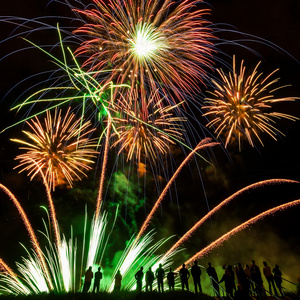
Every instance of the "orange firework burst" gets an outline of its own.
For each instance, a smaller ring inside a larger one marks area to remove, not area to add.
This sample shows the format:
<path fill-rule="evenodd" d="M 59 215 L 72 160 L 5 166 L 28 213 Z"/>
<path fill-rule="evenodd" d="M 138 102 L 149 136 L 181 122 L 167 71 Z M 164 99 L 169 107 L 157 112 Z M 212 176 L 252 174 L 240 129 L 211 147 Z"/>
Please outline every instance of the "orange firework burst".
<path fill-rule="evenodd" d="M 19 155 L 15 158 L 21 162 L 16 168 L 22 168 L 20 172 L 27 171 L 32 180 L 40 171 L 44 175 L 49 186 L 54 190 L 55 186 L 68 183 L 71 188 L 74 179 L 81 179 L 81 175 L 86 176 L 86 171 L 92 168 L 88 165 L 92 163 L 98 153 L 95 149 L 95 143 L 88 138 L 94 129 L 89 129 L 90 121 L 84 122 L 80 119 L 76 120 L 74 113 L 70 113 L 70 108 L 64 117 L 61 116 L 61 110 L 52 116 L 48 110 L 43 125 L 37 117 L 26 123 L 32 128 L 32 132 L 23 131 L 32 142 L 15 139 L 11 139 L 26 146 L 19 148 L 27 151 L 23 154 Z"/>
<path fill-rule="evenodd" d="M 173 106 L 162 106 L 162 98 L 158 102 L 154 100 L 158 92 L 152 93 L 144 110 L 140 104 L 139 97 L 136 90 L 132 90 L 131 95 L 127 101 L 123 96 L 121 96 L 122 100 L 111 109 L 115 117 L 113 117 L 113 122 L 115 126 L 115 132 L 111 135 L 117 140 L 113 143 L 112 147 L 120 146 L 119 153 L 123 151 L 127 151 L 127 160 L 131 160 L 134 156 L 137 160 L 139 164 L 142 156 L 148 158 L 154 162 L 156 161 L 158 154 L 166 154 L 171 144 L 175 144 L 175 140 L 181 139 L 183 134 L 183 130 L 180 124 L 185 120 L 182 118 L 173 116 L 172 111 L 179 105 Z"/>
<path fill-rule="evenodd" d="M 282 134 L 274 125 L 276 119 L 284 118 L 291 120 L 299 119 L 290 115 L 278 112 L 273 112 L 272 104 L 285 101 L 295 101 L 295 97 L 276 98 L 273 94 L 275 91 L 283 87 L 273 87 L 278 82 L 279 78 L 271 79 L 272 75 L 279 70 L 277 69 L 265 77 L 257 71 L 260 64 L 259 62 L 251 73 L 247 76 L 242 60 L 240 70 L 236 70 L 235 57 L 233 57 L 233 72 L 226 75 L 222 69 L 217 70 L 221 78 L 222 83 L 212 80 L 214 84 L 215 88 L 214 92 L 211 92 L 212 98 L 206 98 L 207 105 L 201 108 L 208 110 L 203 116 L 209 116 L 213 118 L 206 126 L 213 127 L 218 136 L 226 135 L 225 147 L 235 138 L 237 138 L 240 146 L 241 138 L 246 137 L 250 145 L 254 147 L 254 139 L 256 139 L 263 145 L 260 135 L 262 133 L 266 133 L 276 140 L 278 133 Z"/>
<path fill-rule="evenodd" d="M 182 1 L 118 0 L 93 0 L 96 8 L 89 10 L 77 10 L 88 22 L 74 32 L 83 36 L 84 41 L 77 50 L 77 54 L 86 56 L 85 65 L 96 74 L 101 72 L 101 79 L 104 75 L 104 84 L 112 81 L 117 84 L 127 83 L 129 80 L 133 87 L 138 83 L 142 91 L 154 92 L 159 87 L 167 98 L 172 95 L 180 99 L 184 99 L 183 93 L 189 92 L 198 88 L 198 84 L 206 77 L 205 69 L 211 65 L 210 57 L 212 50 L 212 35 L 204 16 L 208 14 L 210 10 L 198 8 L 199 0 Z"/>

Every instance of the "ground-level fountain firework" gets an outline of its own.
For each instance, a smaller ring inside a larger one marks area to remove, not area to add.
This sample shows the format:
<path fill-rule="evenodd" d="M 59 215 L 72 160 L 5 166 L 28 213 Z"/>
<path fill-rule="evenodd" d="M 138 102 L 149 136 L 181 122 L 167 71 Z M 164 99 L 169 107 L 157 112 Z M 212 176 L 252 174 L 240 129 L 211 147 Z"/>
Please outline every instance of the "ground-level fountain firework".
<path fill-rule="evenodd" d="M 102 289 L 110 293 L 113 289 L 116 272 L 122 272 L 122 290 L 135 290 L 134 274 L 142 267 L 156 269 L 160 263 L 166 269 L 171 266 L 177 271 L 183 261 L 188 266 L 214 251 L 234 235 L 266 217 L 300 204 L 300 199 L 274 205 L 243 221 L 196 251 L 193 255 L 187 255 L 183 248 L 213 216 L 248 193 L 269 186 L 296 186 L 299 181 L 284 179 L 271 179 L 255 182 L 237 191 L 212 208 L 208 205 L 207 211 L 179 238 L 175 229 L 159 237 L 153 221 L 167 196 L 179 187 L 178 178 L 185 169 L 200 170 L 207 165 L 211 166 L 215 149 L 229 148 L 233 139 L 240 143 L 246 138 L 253 148 L 257 139 L 262 144 L 262 135 L 266 134 L 274 138 L 281 134 L 274 122 L 279 118 L 295 121 L 297 117 L 272 110 L 277 102 L 294 101 L 295 97 L 275 97 L 278 88 L 273 88 L 274 81 L 257 73 L 257 66 L 248 78 L 242 62 L 239 75 L 234 60 L 233 69 L 226 76 L 223 69 L 217 69 L 221 79 L 212 74 L 215 37 L 211 24 L 204 19 L 210 11 L 201 7 L 203 1 L 144 1 L 138 0 L 130 2 L 123 0 L 92 0 L 86 7 L 79 1 L 74 1 L 83 8 L 73 7 L 69 1 L 57 1 L 72 9 L 81 25 L 70 32 L 68 27 L 48 27 L 40 19 L 32 22 L 55 30 L 58 41 L 53 48 L 59 49 L 59 55 L 52 53 L 52 46 L 40 46 L 28 38 L 26 20 L 16 19 L 24 29 L 23 40 L 53 62 L 55 69 L 48 78 L 25 90 L 26 97 L 12 107 L 13 111 L 19 112 L 29 108 L 20 120 L 1 129 L 1 133 L 21 126 L 25 137 L 12 137 L 11 141 L 22 145 L 16 158 L 18 164 L 15 169 L 27 174 L 30 180 L 38 178 L 45 188 L 44 196 L 40 193 L 46 214 L 43 231 L 36 230 L 26 212 L 26 205 L 0 182 L 1 199 L 13 203 L 27 231 L 31 244 L 30 248 L 23 247 L 26 256 L 16 258 L 16 266 L 10 266 L 0 257 L 0 294 L 28 294 L 77 292 L 82 290 L 84 271 L 91 266 L 95 272 L 99 266 L 106 266 L 103 271 Z M 75 224 L 63 225 L 54 191 L 72 191 L 78 181 L 86 177 L 92 166 L 96 166 L 95 179 L 97 186 L 93 201 L 81 213 L 84 219 L 82 234 L 78 237 L 74 229 Z M 132 192 L 136 197 L 146 199 L 146 184 L 150 176 L 156 193 L 148 203 L 121 203 L 129 211 L 134 206 L 144 207 L 145 218 L 134 215 L 136 227 L 130 237 L 119 235 L 118 222 L 130 227 L 129 222 L 121 216 L 120 207 L 110 195 L 116 193 L 116 176 L 137 181 L 140 188 Z M 205 85 L 214 88 L 211 98 L 197 96 L 199 90 L 207 89 Z M 4 17 L 0 21 L 11 22 L 10 17 Z M 214 131 L 210 134 L 205 126 Z M 198 185 L 204 187 L 200 178 Z"/>
<path fill-rule="evenodd" d="M 75 292 L 80 290 L 82 286 L 82 271 L 93 265 L 95 271 L 106 254 L 106 248 L 110 240 L 114 238 L 114 220 L 109 220 L 106 212 L 102 211 L 98 218 L 94 217 L 91 223 L 87 225 L 88 221 L 86 217 L 84 241 L 80 246 L 73 234 L 68 240 L 63 234 L 59 232 L 59 241 L 52 242 L 48 230 L 45 224 L 45 233 L 48 243 L 42 247 L 39 242 L 24 210 L 13 194 L 5 186 L 0 185 L 1 191 L 7 194 L 16 207 L 25 225 L 34 249 L 27 250 L 27 258 L 23 257 L 23 263 L 17 263 L 18 275 L 1 259 L 0 263 L 4 271 L 1 275 L 0 279 L 2 283 L 1 288 L 3 294 L 26 294 L 48 292 Z M 167 269 L 172 263 L 172 257 L 182 251 L 179 246 L 191 237 L 192 233 L 216 212 L 246 191 L 266 185 L 287 183 L 294 184 L 299 182 L 280 179 L 275 179 L 256 183 L 241 190 L 226 199 L 201 219 L 166 252 L 161 254 L 161 247 L 170 240 L 175 239 L 171 236 L 155 242 L 155 232 L 151 230 L 142 235 L 144 231 L 143 225 L 139 234 L 126 242 L 126 246 L 118 260 L 112 273 L 104 280 L 106 289 L 109 293 L 113 290 L 114 278 L 116 273 L 119 269 L 124 278 L 122 286 L 124 290 L 132 290 L 135 286 L 134 274 L 138 271 L 141 265 L 147 269 L 151 266 L 154 270 L 160 263 Z M 191 265 L 193 261 L 202 257 L 224 243 L 228 238 L 263 218 L 276 212 L 300 204 L 300 200 L 295 200 L 270 209 L 254 217 L 226 233 L 186 261 L 186 265 Z M 112 223 L 109 230 L 108 222 Z M 81 252 L 81 259 L 77 256 Z M 148 217 L 145 222 L 150 222 Z M 117 210 L 115 215 L 117 219 Z"/>

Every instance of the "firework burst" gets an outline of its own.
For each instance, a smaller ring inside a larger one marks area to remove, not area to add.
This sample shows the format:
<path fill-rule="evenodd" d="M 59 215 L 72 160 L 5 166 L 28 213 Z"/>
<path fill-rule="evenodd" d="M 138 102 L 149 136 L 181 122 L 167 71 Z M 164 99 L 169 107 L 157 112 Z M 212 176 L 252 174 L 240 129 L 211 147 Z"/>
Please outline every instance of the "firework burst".
<path fill-rule="evenodd" d="M 276 87 L 279 78 L 271 79 L 278 69 L 264 77 L 263 73 L 258 72 L 259 62 L 252 72 L 248 76 L 242 60 L 239 71 L 236 68 L 235 57 L 233 57 L 233 72 L 226 75 L 221 68 L 217 70 L 221 78 L 221 84 L 215 80 L 212 81 L 216 89 L 210 93 L 212 97 L 206 99 L 206 105 L 201 108 L 208 111 L 203 115 L 213 118 L 206 126 L 213 127 L 218 137 L 226 135 L 225 146 L 226 148 L 230 142 L 236 138 L 241 145 L 241 138 L 246 138 L 253 148 L 256 139 L 263 145 L 261 134 L 265 133 L 275 139 L 278 134 L 282 134 L 275 126 L 275 119 L 285 118 L 291 120 L 299 119 L 288 114 L 273 111 L 273 104 L 286 101 L 295 101 L 295 97 L 276 98 L 273 93 L 284 86 Z"/>
<path fill-rule="evenodd" d="M 131 160 L 135 157 L 140 164 L 142 158 L 147 158 L 154 162 L 157 160 L 158 154 L 166 154 L 170 149 L 170 144 L 175 144 L 175 140 L 182 139 L 183 129 L 180 124 L 185 120 L 182 118 L 173 116 L 173 112 L 178 105 L 174 106 L 162 106 L 162 99 L 158 102 L 155 101 L 157 91 L 151 95 L 147 101 L 147 106 L 145 110 L 141 107 L 137 90 L 133 90 L 128 100 L 123 97 L 119 104 L 112 106 L 111 111 L 113 116 L 113 122 L 115 126 L 115 132 L 111 135 L 115 140 L 111 147 L 119 147 L 119 154 L 124 150 L 127 154 L 127 160 Z"/>
<path fill-rule="evenodd" d="M 84 122 L 80 119 L 76 120 L 74 113 L 70 113 L 70 108 L 64 117 L 61 114 L 61 110 L 53 115 L 48 111 L 43 125 L 37 117 L 30 121 L 26 122 L 33 132 L 23 131 L 26 136 L 32 141 L 30 143 L 23 140 L 11 139 L 25 146 L 19 148 L 27 151 L 15 158 L 20 162 L 16 168 L 21 168 L 21 172 L 25 170 L 32 179 L 41 172 L 45 177 L 50 188 L 55 189 L 55 186 L 67 183 L 72 187 L 72 182 L 76 179 L 81 179 L 81 176 L 86 176 L 85 171 L 91 169 L 90 165 L 98 153 L 94 150 L 96 144 L 88 138 L 94 129 L 89 129 L 90 122 Z"/>
<path fill-rule="evenodd" d="M 101 71 L 101 79 L 104 84 L 112 81 L 117 84 L 130 83 L 133 88 L 138 83 L 141 92 L 152 92 L 160 89 L 166 98 L 171 97 L 184 100 L 184 93 L 190 93 L 198 87 L 199 82 L 203 82 L 206 75 L 205 69 L 211 65 L 210 57 L 212 50 L 212 45 L 210 41 L 212 37 L 211 30 L 206 26 L 210 23 L 203 18 L 210 12 L 206 9 L 199 9 L 199 1 L 148 1 L 140 0 L 136 1 L 114 0 L 105 1 L 99 0 L 94 0 L 94 9 L 76 10 L 86 21 L 84 25 L 74 31 L 82 37 L 83 41 L 76 54 L 85 57 L 85 65 L 97 76 Z M 103 72 L 108 69 L 106 76 Z"/>

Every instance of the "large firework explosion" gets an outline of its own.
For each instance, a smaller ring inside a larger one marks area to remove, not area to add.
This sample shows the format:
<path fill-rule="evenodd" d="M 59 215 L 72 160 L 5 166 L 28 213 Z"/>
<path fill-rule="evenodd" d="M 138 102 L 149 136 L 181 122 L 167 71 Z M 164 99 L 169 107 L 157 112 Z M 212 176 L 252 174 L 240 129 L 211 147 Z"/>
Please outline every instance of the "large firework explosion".
<path fill-rule="evenodd" d="M 205 69 L 212 64 L 211 59 L 212 45 L 210 41 L 212 37 L 211 31 L 208 27 L 208 21 L 204 20 L 205 15 L 209 14 L 209 10 L 199 8 L 199 1 L 146 1 L 142 0 L 132 1 L 115 0 L 105 1 L 94 0 L 91 9 L 75 10 L 84 18 L 85 24 L 74 32 L 81 35 L 83 42 L 76 52 L 79 56 L 83 55 L 85 59 L 84 65 L 105 83 L 112 81 L 118 84 L 130 83 L 134 88 L 138 84 L 143 107 L 147 105 L 147 97 L 144 93 L 153 93 L 158 89 L 166 99 L 172 98 L 175 103 L 185 98 L 184 94 L 191 94 L 198 89 L 199 82 L 203 82 L 207 75 Z M 104 78 L 102 72 L 111 69 Z M 158 100 L 162 97 L 158 96 Z"/>
<path fill-rule="evenodd" d="M 280 78 L 273 78 L 274 73 L 279 69 L 274 71 L 266 76 L 258 70 L 260 64 L 259 62 L 251 72 L 247 72 L 243 60 L 238 71 L 236 64 L 235 57 L 233 57 L 233 70 L 227 76 L 222 69 L 217 70 L 221 78 L 221 82 L 212 79 L 215 88 L 214 92 L 210 92 L 211 97 L 205 99 L 207 104 L 201 108 L 208 111 L 203 116 L 209 116 L 211 120 L 206 126 L 214 128 L 214 132 L 219 138 L 224 136 L 225 142 L 225 149 L 232 140 L 237 139 L 240 148 L 241 140 L 246 138 L 252 147 L 257 139 L 263 145 L 261 134 L 265 133 L 276 140 L 276 136 L 281 133 L 275 126 L 275 120 L 283 118 L 295 121 L 298 118 L 288 114 L 274 111 L 273 106 L 279 102 L 295 101 L 296 97 L 277 97 L 273 95 L 283 86 L 275 86 Z"/>
<path fill-rule="evenodd" d="M 155 157 L 150 149 L 158 138 L 172 144 L 177 144 L 181 138 L 187 143 L 184 135 L 178 137 L 182 132 L 180 126 L 188 131 L 192 123 L 182 121 L 187 114 L 181 114 L 178 104 L 188 99 L 207 76 L 203 68 L 211 66 L 211 31 L 202 25 L 208 24 L 203 19 L 203 10 L 197 10 L 196 1 L 165 2 L 152 1 L 152 6 L 147 6 L 148 2 L 136 2 L 140 8 L 139 13 L 154 13 L 139 19 L 125 1 L 109 1 L 112 7 L 120 4 L 116 14 L 102 1 L 94 1 L 92 6 L 75 10 L 88 22 L 77 30 L 82 44 L 75 53 L 79 56 L 75 59 L 72 50 L 65 51 L 61 41 L 63 59 L 59 60 L 54 56 L 40 47 L 67 75 L 58 83 L 60 77 L 53 76 L 45 82 L 48 87 L 33 93 L 16 108 L 20 109 L 27 105 L 43 105 L 44 102 L 51 103 L 52 108 L 65 104 L 76 105 L 84 117 L 90 109 L 97 115 L 96 120 L 103 130 L 99 140 L 104 150 L 104 158 L 100 166 L 101 172 L 95 218 L 91 221 L 87 216 L 85 229 L 90 228 L 90 233 L 86 229 L 85 242 L 78 249 L 86 254 L 82 255 L 81 264 L 76 264 L 76 253 L 72 252 L 77 246 L 75 239 L 67 239 L 59 232 L 59 243 L 55 244 L 46 232 L 49 241 L 47 246 L 41 247 L 35 240 L 34 234 L 30 233 L 34 249 L 28 252 L 28 259 L 24 259 L 24 264 L 18 264 L 20 279 L 4 261 L 0 260 L 1 264 L 5 270 L 2 288 L 4 292 L 19 294 L 38 293 L 45 291 L 77 291 L 81 285 L 80 273 L 90 265 L 97 266 L 103 262 L 103 257 L 109 252 L 106 248 L 110 236 L 117 236 L 113 229 L 107 231 L 107 221 L 103 201 L 110 202 L 104 190 L 104 185 L 110 175 L 107 160 L 110 153 L 111 138 L 116 138 L 115 145 L 127 151 L 126 159 L 129 160 L 131 152 L 140 161 L 141 154 L 148 156 L 150 162 Z M 145 234 L 147 228 L 151 228 L 153 215 L 157 210 L 178 173 L 198 149 L 187 145 L 191 155 L 185 157 L 184 162 L 178 169 L 173 170 L 162 194 L 158 197 L 140 229 L 139 234 L 131 238 L 113 270 L 106 281 L 108 290 L 112 289 L 113 275 L 119 268 L 124 276 L 124 288 L 132 289 L 134 285 L 133 275 L 140 265 L 155 267 L 160 261 L 167 267 L 165 259 L 175 251 L 206 220 L 235 197 L 230 197 L 197 222 L 183 237 L 166 252 L 156 253 L 168 238 L 154 242 L 154 237 L 151 233 Z M 223 242 L 233 234 L 262 218 L 279 210 L 299 204 L 298 200 L 265 211 L 222 236 L 201 252 L 194 255 L 191 259 L 198 258 Z M 128 43 L 120 45 L 114 38 L 120 37 L 117 31 L 122 29 L 120 18 L 123 12 L 137 22 L 135 28 L 129 18 L 124 19 L 131 27 L 123 35 L 130 34 Z M 2 184 L 1 189 L 7 193 L 16 206 L 28 229 L 28 220 L 16 199 Z M 126 144 L 127 138 L 132 133 L 137 136 L 139 142 Z M 204 139 L 197 147 L 214 146 L 216 143 Z M 156 149 L 156 153 L 169 151 L 169 144 L 160 143 L 162 149 Z M 158 28 L 171 31 L 164 34 L 153 26 L 155 19 L 160 22 Z M 172 43 L 172 30 L 178 44 L 172 44 L 172 51 L 165 46 Z M 103 54 L 110 57 L 108 64 L 104 65 Z M 106 33 L 106 41 L 100 40 L 99 33 Z M 166 60 L 158 62 L 156 51 Z M 79 62 L 84 55 L 86 59 L 84 68 Z M 72 66 L 67 63 L 66 54 L 71 56 Z M 134 101 L 130 102 L 131 95 L 140 95 Z M 144 23 L 145 18 L 152 21 L 151 25 Z M 110 220 L 113 228 L 117 219 Z M 178 65 L 179 69 L 170 68 L 174 64 Z M 151 146 L 146 142 L 153 137 Z M 42 109 L 39 113 L 45 112 L 48 107 Z M 102 21 L 98 19 L 106 13 Z M 43 261 L 43 257 L 47 257 L 47 262 Z M 263 182 L 253 187 L 262 186 Z M 184 28 L 179 30 L 178 24 Z M 126 56 L 132 50 L 132 55 Z M 134 69 L 128 68 L 127 63 Z M 118 54 L 125 55 L 119 58 Z M 117 139 L 123 135 L 123 139 Z M 130 123 L 128 127 L 124 125 Z"/>

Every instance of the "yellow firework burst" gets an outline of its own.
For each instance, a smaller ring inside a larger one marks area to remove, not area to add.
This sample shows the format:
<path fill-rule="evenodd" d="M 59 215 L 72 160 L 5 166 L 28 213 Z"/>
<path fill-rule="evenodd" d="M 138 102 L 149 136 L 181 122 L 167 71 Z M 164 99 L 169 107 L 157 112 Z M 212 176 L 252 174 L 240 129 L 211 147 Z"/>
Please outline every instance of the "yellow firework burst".
<path fill-rule="evenodd" d="M 71 188 L 74 179 L 81 179 L 82 176 L 86 176 L 86 171 L 91 169 L 90 165 L 98 153 L 95 149 L 96 143 L 88 137 L 95 130 L 90 128 L 90 121 L 84 122 L 80 119 L 75 120 L 75 114 L 70 112 L 70 108 L 64 117 L 61 114 L 61 110 L 55 112 L 53 116 L 47 111 L 43 123 L 36 117 L 30 121 L 26 122 L 32 131 L 23 131 L 29 141 L 17 139 L 11 139 L 23 145 L 20 149 L 26 151 L 25 153 L 18 155 L 15 159 L 21 162 L 14 168 L 21 168 L 20 172 L 26 171 L 32 180 L 40 171 L 44 175 L 50 187 L 54 190 L 55 186 L 68 183 Z"/>
<path fill-rule="evenodd" d="M 275 126 L 275 120 L 282 118 L 293 120 L 299 119 L 286 113 L 274 112 L 273 107 L 275 103 L 287 101 L 294 101 L 296 97 L 289 97 L 277 98 L 274 93 L 285 86 L 275 86 L 279 78 L 272 79 L 273 75 L 279 70 L 277 69 L 265 77 L 262 72 L 258 72 L 259 62 L 251 73 L 246 76 L 246 68 L 242 60 L 239 70 L 236 69 L 235 57 L 233 57 L 233 71 L 226 75 L 221 68 L 217 70 L 221 78 L 221 82 L 212 79 L 215 90 L 209 93 L 213 96 L 205 99 L 206 105 L 201 108 L 208 111 L 204 115 L 212 119 L 206 126 L 214 128 L 215 132 L 218 136 L 226 136 L 225 147 L 233 140 L 237 139 L 240 147 L 242 138 L 245 137 L 253 148 L 256 139 L 263 145 L 261 134 L 265 133 L 275 139 L 278 134 L 282 134 Z"/>

